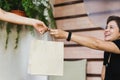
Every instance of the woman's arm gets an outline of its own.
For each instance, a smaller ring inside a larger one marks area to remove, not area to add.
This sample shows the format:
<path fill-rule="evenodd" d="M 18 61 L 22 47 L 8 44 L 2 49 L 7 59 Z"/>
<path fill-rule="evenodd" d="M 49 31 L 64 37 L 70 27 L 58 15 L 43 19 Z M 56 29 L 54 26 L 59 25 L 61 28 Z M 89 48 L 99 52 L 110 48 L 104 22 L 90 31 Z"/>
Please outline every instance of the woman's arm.
<path fill-rule="evenodd" d="M 113 42 L 101 40 L 94 37 L 83 35 L 77 35 L 73 33 L 71 37 L 71 40 L 79 44 L 93 49 L 106 51 L 110 52 L 114 52 L 115 53 L 120 54 L 120 50 L 119 49 Z M 68 35 L 68 32 L 58 29 L 51 29 L 50 32 L 50 34 L 57 38 L 60 38 L 67 39 Z"/>
<path fill-rule="evenodd" d="M 1 20 L 13 23 L 18 24 L 28 25 L 32 26 L 39 31 L 42 32 L 46 31 L 47 29 L 46 25 L 41 21 L 36 19 L 29 18 L 20 16 L 9 12 L 3 11 L 5 10 L 0 9 L 0 20 Z"/>
<path fill-rule="evenodd" d="M 105 65 L 103 65 L 101 75 L 101 80 L 104 80 L 105 76 L 105 70 L 106 72 Z"/>

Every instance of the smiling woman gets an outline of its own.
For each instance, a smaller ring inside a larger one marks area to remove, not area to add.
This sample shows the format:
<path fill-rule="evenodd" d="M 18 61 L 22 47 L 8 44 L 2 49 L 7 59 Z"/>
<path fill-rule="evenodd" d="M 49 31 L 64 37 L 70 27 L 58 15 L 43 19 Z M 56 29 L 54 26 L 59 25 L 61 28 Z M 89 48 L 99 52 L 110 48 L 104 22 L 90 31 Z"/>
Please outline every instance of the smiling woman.
<path fill-rule="evenodd" d="M 61 38 L 68 40 L 68 37 L 70 42 L 70 40 L 75 42 L 83 46 L 93 49 L 105 51 L 104 54 L 104 61 L 102 73 L 102 80 L 120 80 L 120 75 L 119 77 L 120 73 L 120 62 L 119 64 L 120 60 L 120 17 L 118 16 L 111 16 L 109 17 L 108 17 L 106 25 L 107 25 L 107 26 L 105 30 L 104 37 L 105 35 L 105 40 L 102 40 L 94 37 L 82 35 L 82 34 L 77 35 L 73 33 L 64 31 L 65 30 L 56 29 L 52 29 L 50 30 L 50 34 L 56 38 L 61 39 L 59 38 L 63 39 Z"/>

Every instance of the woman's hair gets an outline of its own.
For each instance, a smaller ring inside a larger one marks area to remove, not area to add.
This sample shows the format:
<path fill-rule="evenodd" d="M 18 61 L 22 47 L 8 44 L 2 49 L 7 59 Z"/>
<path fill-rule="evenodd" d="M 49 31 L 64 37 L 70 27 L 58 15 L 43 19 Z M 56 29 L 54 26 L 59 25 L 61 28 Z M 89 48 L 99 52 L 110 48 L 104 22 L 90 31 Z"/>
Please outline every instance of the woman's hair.
<path fill-rule="evenodd" d="M 111 21 L 113 21 L 114 20 L 117 24 L 120 32 L 120 17 L 118 16 L 109 16 L 107 20 L 107 24 Z"/>

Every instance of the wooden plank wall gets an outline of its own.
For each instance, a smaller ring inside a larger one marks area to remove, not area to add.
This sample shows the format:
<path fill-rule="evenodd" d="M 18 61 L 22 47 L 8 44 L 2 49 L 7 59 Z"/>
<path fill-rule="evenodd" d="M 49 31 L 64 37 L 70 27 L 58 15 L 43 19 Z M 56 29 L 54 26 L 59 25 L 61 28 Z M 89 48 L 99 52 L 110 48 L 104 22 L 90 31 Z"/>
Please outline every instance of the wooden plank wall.
<path fill-rule="evenodd" d="M 79 35 L 80 34 L 91 36 L 97 37 L 98 38 L 103 39 L 103 29 L 99 27 L 94 25 L 90 20 L 87 15 L 83 1 L 84 0 L 55 0 L 54 7 L 55 14 L 54 14 L 56 21 L 57 25 L 58 26 L 56 27 L 64 30 L 71 31 L 74 33 Z M 103 61 L 103 51 L 94 50 L 89 48 L 87 48 L 83 46 L 79 45 L 74 42 L 67 42 L 66 40 L 60 39 L 57 41 L 63 41 L 65 44 L 65 59 L 69 59 L 73 60 L 80 59 L 85 59 L 89 60 L 87 62 L 87 72 L 86 77 L 87 75 L 87 80 L 101 80 L 101 72 Z"/>

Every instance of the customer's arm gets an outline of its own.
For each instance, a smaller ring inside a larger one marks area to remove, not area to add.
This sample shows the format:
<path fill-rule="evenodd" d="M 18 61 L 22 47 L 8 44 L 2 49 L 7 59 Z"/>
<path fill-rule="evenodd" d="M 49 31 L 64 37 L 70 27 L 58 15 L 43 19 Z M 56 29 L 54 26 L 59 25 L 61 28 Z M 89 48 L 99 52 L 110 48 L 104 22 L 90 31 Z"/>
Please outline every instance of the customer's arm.
<path fill-rule="evenodd" d="M 86 47 L 92 48 L 93 49 L 105 51 L 109 52 L 113 52 L 117 54 L 120 54 L 120 50 L 119 49 L 113 42 L 109 41 L 105 41 L 91 36 L 82 35 L 82 34 L 77 35 L 73 33 L 72 33 L 70 38 L 72 38 L 70 40 L 75 42 Z M 56 38 L 58 38 L 63 39 L 61 38 L 66 39 L 67 39 L 69 34 L 69 33 L 63 30 L 59 29 L 51 29 L 50 32 L 50 34 Z"/>

